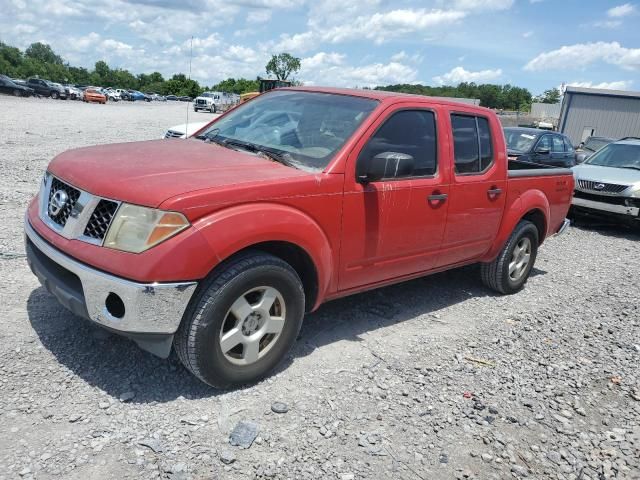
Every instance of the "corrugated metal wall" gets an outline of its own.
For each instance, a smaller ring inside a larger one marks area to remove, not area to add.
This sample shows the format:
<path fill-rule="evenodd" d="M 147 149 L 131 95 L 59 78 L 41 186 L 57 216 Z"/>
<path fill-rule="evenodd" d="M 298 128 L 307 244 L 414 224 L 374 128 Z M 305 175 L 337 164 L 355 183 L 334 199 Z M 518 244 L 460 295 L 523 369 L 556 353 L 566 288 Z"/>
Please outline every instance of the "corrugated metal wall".
<path fill-rule="evenodd" d="M 531 116 L 536 119 L 555 119 L 554 124 L 560 116 L 561 104 L 559 103 L 555 104 L 551 104 L 541 103 L 534 102 L 532 105 Z"/>
<path fill-rule="evenodd" d="M 582 140 L 584 128 L 591 127 L 596 131 L 592 135 L 616 138 L 620 138 L 628 136 L 640 136 L 640 98 L 630 98 L 583 94 L 574 92 L 566 95 L 563 105 L 563 109 L 559 125 L 559 129 L 570 138 L 574 145 L 578 145 Z"/>

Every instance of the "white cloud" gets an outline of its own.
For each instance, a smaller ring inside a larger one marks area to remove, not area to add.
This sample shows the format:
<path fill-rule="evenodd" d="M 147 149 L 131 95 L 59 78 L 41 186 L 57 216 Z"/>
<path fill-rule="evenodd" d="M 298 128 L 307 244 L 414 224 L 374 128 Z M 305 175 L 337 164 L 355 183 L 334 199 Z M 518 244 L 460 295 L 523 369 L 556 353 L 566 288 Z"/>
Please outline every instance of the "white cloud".
<path fill-rule="evenodd" d="M 403 50 L 391 56 L 391 60 L 395 62 L 407 62 L 414 63 L 418 64 L 422 62 L 423 56 L 417 53 L 410 55 Z"/>
<path fill-rule="evenodd" d="M 246 19 L 247 23 L 254 24 L 267 23 L 272 17 L 272 10 L 266 9 L 260 9 L 256 10 L 252 10 L 248 12 Z"/>
<path fill-rule="evenodd" d="M 623 81 L 604 82 L 598 83 L 594 83 L 589 81 L 585 82 L 571 82 L 566 85 L 571 86 L 587 88 L 603 89 L 620 90 L 630 90 L 634 82 L 630 80 L 625 80 Z"/>
<path fill-rule="evenodd" d="M 359 66 L 351 66 L 343 54 L 320 52 L 312 56 L 302 59 L 302 79 L 305 84 L 314 84 L 345 87 L 373 87 L 380 85 L 399 83 L 413 83 L 417 77 L 417 72 L 413 68 L 398 62 L 391 62 L 387 64 L 375 63 Z"/>
<path fill-rule="evenodd" d="M 524 32 L 522 35 L 523 38 L 530 38 L 535 33 L 532 31 L 526 31 L 528 32 Z"/>
<path fill-rule="evenodd" d="M 455 0 L 453 3 L 454 8 L 467 11 L 476 10 L 480 10 L 484 11 L 489 10 L 505 10 L 510 8 L 514 5 L 514 0 Z M 447 4 L 451 4 L 451 2 L 446 2 Z"/>
<path fill-rule="evenodd" d="M 502 69 L 497 69 L 493 70 L 489 69 L 474 72 L 465 70 L 463 67 L 459 66 L 454 68 L 449 72 L 439 76 L 433 77 L 433 80 L 437 83 L 441 85 L 447 84 L 452 85 L 456 85 L 463 82 L 475 82 L 477 83 L 494 81 L 498 79 L 502 76 Z"/>
<path fill-rule="evenodd" d="M 381 44 L 391 39 L 421 32 L 426 32 L 438 27 L 453 24 L 466 16 L 465 12 L 453 10 L 400 9 L 381 13 L 375 13 L 369 16 L 360 16 L 347 23 L 332 28 L 322 34 L 323 40 L 333 43 L 339 43 L 348 40 L 366 38 L 377 44 Z"/>
<path fill-rule="evenodd" d="M 293 53 L 304 53 L 317 47 L 319 39 L 315 33 L 311 31 L 292 35 L 284 34 L 281 35 L 279 41 L 276 42 L 273 47 L 273 51 L 285 51 Z"/>
<path fill-rule="evenodd" d="M 617 42 L 597 42 L 595 43 L 577 44 L 569 46 L 564 46 L 558 49 L 540 54 L 525 65 L 524 69 L 529 71 L 562 70 L 583 68 L 596 62 L 603 62 L 629 70 L 640 70 L 640 48 L 624 48 Z"/>
<path fill-rule="evenodd" d="M 306 69 L 313 70 L 322 67 L 330 65 L 331 66 L 340 65 L 344 63 L 345 55 L 333 52 L 331 53 L 319 52 L 311 57 L 303 58 L 301 62 L 302 69 Z"/>
<path fill-rule="evenodd" d="M 618 18 L 627 16 L 635 12 L 635 6 L 629 3 L 621 5 L 611 8 L 607 11 L 607 15 L 611 18 Z"/>
<path fill-rule="evenodd" d="M 593 23 L 592 25 L 596 27 L 603 28 L 609 28 L 611 29 L 616 28 L 622 25 L 622 21 L 618 20 L 607 20 L 603 21 L 598 21 Z"/>

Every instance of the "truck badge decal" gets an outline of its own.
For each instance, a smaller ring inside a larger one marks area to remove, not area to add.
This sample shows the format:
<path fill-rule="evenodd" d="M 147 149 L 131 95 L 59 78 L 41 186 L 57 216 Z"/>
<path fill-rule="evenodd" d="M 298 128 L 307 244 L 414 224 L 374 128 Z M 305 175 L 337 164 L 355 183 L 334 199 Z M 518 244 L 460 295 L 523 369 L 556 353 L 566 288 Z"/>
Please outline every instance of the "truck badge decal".
<path fill-rule="evenodd" d="M 69 199 L 66 191 L 61 189 L 56 191 L 49 201 L 48 208 L 48 212 L 51 217 L 55 217 L 64 209 L 67 204 Z"/>

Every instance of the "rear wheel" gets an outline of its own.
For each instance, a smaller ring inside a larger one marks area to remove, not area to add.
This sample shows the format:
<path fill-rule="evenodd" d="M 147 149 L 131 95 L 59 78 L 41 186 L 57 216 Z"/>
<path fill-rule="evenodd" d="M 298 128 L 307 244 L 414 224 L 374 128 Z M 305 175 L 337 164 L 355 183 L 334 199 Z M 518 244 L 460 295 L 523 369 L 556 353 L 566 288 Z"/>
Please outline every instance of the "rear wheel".
<path fill-rule="evenodd" d="M 492 262 L 481 264 L 481 274 L 483 283 L 490 288 L 502 294 L 510 294 L 515 293 L 522 289 L 528 278 L 535 263 L 539 242 L 538 230 L 532 222 L 523 220 L 516 227 L 505 245 L 496 259 Z"/>
<path fill-rule="evenodd" d="M 206 281 L 192 301 L 175 336 L 174 345 L 180 359 L 186 368 L 202 381 L 217 388 L 222 388 L 254 382 L 267 375 L 282 359 L 290 349 L 298 334 L 304 314 L 305 302 L 304 291 L 299 277 L 289 264 L 274 256 L 257 251 L 252 251 L 229 261 Z"/>

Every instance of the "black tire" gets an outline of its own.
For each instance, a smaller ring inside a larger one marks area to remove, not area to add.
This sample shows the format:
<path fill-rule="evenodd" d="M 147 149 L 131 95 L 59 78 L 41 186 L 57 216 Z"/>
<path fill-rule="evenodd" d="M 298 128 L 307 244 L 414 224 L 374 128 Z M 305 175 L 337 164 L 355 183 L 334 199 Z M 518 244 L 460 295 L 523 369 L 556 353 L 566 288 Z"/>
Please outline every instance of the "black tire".
<path fill-rule="evenodd" d="M 212 105 L 211 109 L 211 113 L 216 113 L 217 111 L 217 109 L 215 105 L 216 104 Z"/>
<path fill-rule="evenodd" d="M 51 94 L 50 95 L 52 99 L 57 99 L 59 98 L 59 94 L 56 92 L 51 92 Z"/>
<path fill-rule="evenodd" d="M 530 274 L 536 260 L 539 243 L 539 235 L 536 227 L 532 222 L 525 220 L 521 220 L 518 224 L 498 256 L 493 262 L 481 264 L 481 277 L 483 282 L 486 286 L 499 293 L 504 294 L 512 294 L 521 290 L 526 282 Z M 528 264 L 520 276 L 514 280 L 509 274 L 509 266 L 515 249 L 523 239 L 528 239 L 530 243 L 530 256 Z"/>
<path fill-rule="evenodd" d="M 189 304 L 174 338 L 174 347 L 183 365 L 200 380 L 214 387 L 222 389 L 258 381 L 272 371 L 288 352 L 294 343 L 300 330 L 305 309 L 305 299 L 303 287 L 299 277 L 290 265 L 279 258 L 259 251 L 250 251 L 228 261 L 215 270 L 201 285 Z M 279 336 L 272 340 L 273 344 L 263 357 L 248 365 L 237 365 L 227 359 L 220 344 L 220 336 L 232 304 L 250 290 L 262 286 L 275 288 L 281 295 L 286 306 L 284 325 Z"/>
<path fill-rule="evenodd" d="M 13 95 L 17 97 L 21 96 L 21 91 L 17 89 L 16 89 L 14 90 L 13 91 Z"/>

